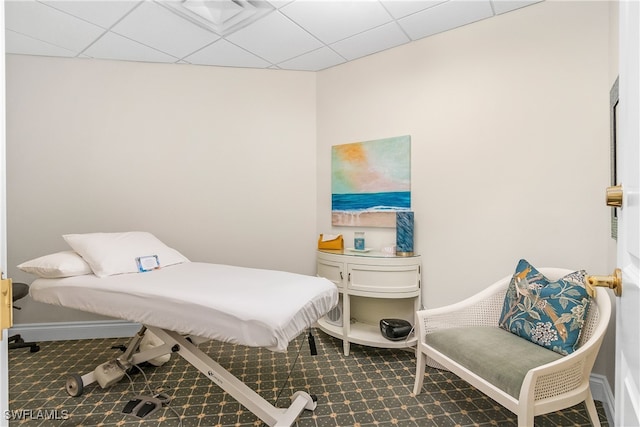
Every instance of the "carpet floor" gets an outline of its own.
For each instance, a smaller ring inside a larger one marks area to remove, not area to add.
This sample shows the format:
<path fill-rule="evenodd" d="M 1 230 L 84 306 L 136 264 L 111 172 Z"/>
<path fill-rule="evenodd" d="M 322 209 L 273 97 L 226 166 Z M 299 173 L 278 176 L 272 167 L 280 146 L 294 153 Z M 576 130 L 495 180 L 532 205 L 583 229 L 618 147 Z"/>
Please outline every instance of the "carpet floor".
<path fill-rule="evenodd" d="M 301 390 L 317 396 L 317 408 L 313 411 L 304 411 L 297 420 L 296 427 L 365 426 L 516 426 L 516 416 L 449 372 L 426 368 L 423 392 L 417 396 L 412 393 L 415 371 L 415 356 L 411 351 L 374 348 L 352 344 L 349 357 L 342 354 L 342 342 L 317 330 L 313 330 L 318 354 L 311 356 L 306 335 L 302 335 L 291 343 L 286 353 L 274 353 L 264 349 L 246 347 L 212 341 L 201 344 L 199 348 L 268 401 L 278 407 L 288 407 L 292 393 Z M 84 375 L 102 363 L 119 356 L 128 342 L 128 338 L 42 342 L 40 352 L 32 353 L 27 349 L 17 349 L 9 351 L 9 412 L 4 415 L 11 425 L 46 426 L 180 426 L 184 427 L 263 426 L 261 421 L 183 359 L 175 354 L 160 368 L 146 364 L 137 369 L 133 368 L 121 382 L 102 390 L 98 384 L 87 385 L 79 397 L 70 397 L 65 390 L 66 377 L 73 374 Z M 583 403 L 571 408 L 535 418 L 535 426 L 591 426 Z M 160 395 L 166 404 L 158 410 L 142 419 L 122 412 L 126 404 L 136 395 L 151 396 Z M 596 402 L 602 425 L 608 426 L 602 404 Z"/>

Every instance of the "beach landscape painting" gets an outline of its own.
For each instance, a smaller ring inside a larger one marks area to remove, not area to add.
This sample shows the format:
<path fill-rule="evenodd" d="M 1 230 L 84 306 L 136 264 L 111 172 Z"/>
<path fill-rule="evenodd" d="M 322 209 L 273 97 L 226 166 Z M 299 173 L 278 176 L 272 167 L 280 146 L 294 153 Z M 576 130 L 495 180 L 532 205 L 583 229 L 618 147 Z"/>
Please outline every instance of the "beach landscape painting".
<path fill-rule="evenodd" d="M 337 145 L 332 147 L 332 226 L 395 227 L 396 223 L 395 212 L 400 211 L 407 211 L 411 209 L 411 172 L 410 168 L 411 158 L 411 139 L 409 135 L 368 141 Z"/>

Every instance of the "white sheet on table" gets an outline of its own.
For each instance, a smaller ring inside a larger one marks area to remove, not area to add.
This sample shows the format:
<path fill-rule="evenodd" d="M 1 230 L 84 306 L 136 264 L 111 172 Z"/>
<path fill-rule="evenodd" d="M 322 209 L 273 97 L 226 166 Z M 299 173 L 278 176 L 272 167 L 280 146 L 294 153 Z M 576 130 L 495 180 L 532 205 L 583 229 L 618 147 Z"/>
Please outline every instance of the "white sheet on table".
<path fill-rule="evenodd" d="M 290 341 L 315 322 L 337 304 L 338 294 L 335 285 L 327 279 L 287 272 L 194 262 L 187 262 L 144 273 L 123 274 L 99 278 L 93 275 L 88 275 L 57 279 L 37 279 L 30 285 L 30 293 L 34 300 L 167 329 L 186 334 L 255 347 L 265 347 L 274 351 L 284 351 Z"/>

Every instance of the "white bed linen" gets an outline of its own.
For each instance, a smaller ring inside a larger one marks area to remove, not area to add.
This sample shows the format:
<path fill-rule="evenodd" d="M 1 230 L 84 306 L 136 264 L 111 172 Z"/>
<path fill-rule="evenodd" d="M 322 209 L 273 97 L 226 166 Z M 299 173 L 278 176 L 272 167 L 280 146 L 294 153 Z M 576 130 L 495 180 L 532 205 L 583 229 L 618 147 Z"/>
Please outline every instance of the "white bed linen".
<path fill-rule="evenodd" d="M 187 334 L 254 347 L 264 347 L 274 351 L 285 351 L 289 342 L 314 323 L 338 303 L 337 287 L 327 279 L 279 271 L 194 262 L 187 262 L 148 272 L 124 274 L 99 278 L 94 275 L 88 275 L 55 279 L 38 278 L 29 286 L 33 300 L 117 318 Z"/>

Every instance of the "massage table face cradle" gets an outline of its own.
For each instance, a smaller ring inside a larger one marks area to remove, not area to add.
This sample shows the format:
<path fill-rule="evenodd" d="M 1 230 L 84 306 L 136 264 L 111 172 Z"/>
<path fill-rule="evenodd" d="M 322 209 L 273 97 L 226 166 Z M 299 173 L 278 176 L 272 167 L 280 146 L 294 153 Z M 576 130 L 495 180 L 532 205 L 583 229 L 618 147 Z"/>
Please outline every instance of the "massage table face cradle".
<path fill-rule="evenodd" d="M 123 377 L 126 370 L 133 366 L 170 353 L 177 353 L 268 425 L 273 426 L 291 426 L 304 410 L 315 410 L 317 401 L 305 392 L 299 391 L 293 394 L 291 405 L 287 408 L 278 408 L 274 406 L 199 349 L 195 344 L 176 332 L 149 326 L 143 326 L 139 332 L 132 338 L 124 354 L 115 361 L 108 362 L 100 366 L 117 363 L 123 375 L 104 386 L 107 387 Z M 83 387 L 98 381 L 95 370 L 84 375 L 71 377 L 67 381 L 67 392 L 72 396 L 79 396 L 82 392 Z M 146 330 L 152 331 L 165 344 L 140 352 L 135 352 Z"/>

